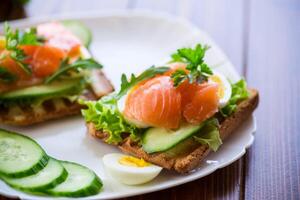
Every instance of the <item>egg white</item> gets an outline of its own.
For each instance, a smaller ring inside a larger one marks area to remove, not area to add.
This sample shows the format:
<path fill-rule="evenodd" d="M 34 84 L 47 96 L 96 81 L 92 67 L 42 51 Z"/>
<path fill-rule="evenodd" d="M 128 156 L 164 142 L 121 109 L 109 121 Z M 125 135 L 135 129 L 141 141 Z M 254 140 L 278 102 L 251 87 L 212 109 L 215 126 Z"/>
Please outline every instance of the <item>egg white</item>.
<path fill-rule="evenodd" d="M 213 76 L 216 76 L 221 80 L 222 84 L 223 88 L 224 86 L 224 95 L 223 97 L 219 99 L 219 107 L 221 108 L 227 105 L 231 97 L 232 91 L 231 85 L 227 78 L 222 74 L 214 71 L 213 74 Z M 209 78 L 208 78 L 210 83 L 217 83 L 215 82 Z"/>
<path fill-rule="evenodd" d="M 163 169 L 160 167 L 155 165 L 151 165 L 143 167 L 139 167 L 123 165 L 119 163 L 119 159 L 124 156 L 126 156 L 124 154 L 116 153 L 110 153 L 112 154 L 107 154 L 102 158 L 105 168 L 113 178 L 124 184 L 129 185 L 136 185 L 145 183 L 150 181 L 156 177 L 160 172 Z"/>

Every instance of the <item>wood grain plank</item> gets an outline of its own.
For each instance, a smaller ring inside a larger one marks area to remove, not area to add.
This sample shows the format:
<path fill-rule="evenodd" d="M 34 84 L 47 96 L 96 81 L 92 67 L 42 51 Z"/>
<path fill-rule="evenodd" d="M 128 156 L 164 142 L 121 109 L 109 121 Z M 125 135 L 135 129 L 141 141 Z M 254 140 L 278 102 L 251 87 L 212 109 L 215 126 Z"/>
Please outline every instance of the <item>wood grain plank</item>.
<path fill-rule="evenodd" d="M 41 16 L 57 14 L 66 14 L 80 12 L 92 12 L 110 10 L 122 10 L 126 9 L 128 4 L 128 0 L 88 0 L 83 1 L 81 0 L 55 0 L 47 1 L 47 4 L 43 1 L 37 0 L 31 0 L 31 1 L 26 7 L 26 11 L 27 9 L 28 16 Z"/>
<path fill-rule="evenodd" d="M 178 1 L 180 0 L 130 0 L 130 2 L 129 4 L 131 9 L 139 9 L 155 11 L 166 12 L 170 14 L 177 14 L 177 10 Z"/>
<path fill-rule="evenodd" d="M 257 127 L 256 140 L 253 146 L 247 155 L 247 163 L 248 161 L 245 195 L 246 199 L 300 199 L 300 137 L 299 133 L 300 127 L 299 119 L 300 115 L 300 86 L 299 82 L 300 72 L 300 58 L 299 54 L 300 50 L 300 25 L 299 21 L 300 17 L 300 2 L 291 0 L 285 1 L 265 1 L 253 0 L 251 4 L 251 11 L 249 41 L 248 67 L 247 71 L 249 84 L 260 89 L 261 101 L 260 106 L 257 112 Z"/>
<path fill-rule="evenodd" d="M 243 64 L 243 45 L 244 37 L 243 29 L 245 18 L 245 12 L 248 8 L 243 7 L 247 1 L 233 0 L 225 0 L 221 1 L 217 0 L 189 0 L 190 2 L 189 11 L 185 11 L 186 17 L 208 33 L 209 33 L 225 52 L 236 68 L 242 74 Z"/>
<path fill-rule="evenodd" d="M 127 198 L 122 199 L 125 200 L 155 200 L 159 199 L 170 200 L 177 200 L 185 199 L 189 200 L 210 199 L 239 199 L 238 194 L 234 195 L 240 186 L 240 182 L 239 177 L 242 173 L 241 169 L 242 161 L 240 160 L 227 167 L 216 171 L 216 172 L 210 175 L 195 181 L 179 186 L 161 191 L 143 195 Z"/>

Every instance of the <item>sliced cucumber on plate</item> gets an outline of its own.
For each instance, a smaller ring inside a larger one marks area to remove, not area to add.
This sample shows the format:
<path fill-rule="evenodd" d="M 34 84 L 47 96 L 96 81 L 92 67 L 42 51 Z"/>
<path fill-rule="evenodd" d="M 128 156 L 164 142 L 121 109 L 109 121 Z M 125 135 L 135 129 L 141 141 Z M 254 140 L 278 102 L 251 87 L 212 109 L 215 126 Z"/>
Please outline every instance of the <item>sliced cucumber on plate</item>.
<path fill-rule="evenodd" d="M 57 196 L 66 197 L 83 197 L 98 194 L 102 187 L 102 183 L 99 177 L 92 171 L 86 167 L 78 164 L 66 161 L 60 161 L 49 157 L 41 147 L 33 140 L 26 136 L 6 130 L 0 129 L 0 178 L 10 186 L 21 191 L 37 195 Z"/>
<path fill-rule="evenodd" d="M 9 177 L 13 177 L 18 178 L 28 176 L 35 174 L 41 170 L 47 165 L 49 158 L 43 149 L 34 141 L 28 137 L 23 135 L 18 134 L 13 132 L 0 129 L 0 174 Z"/>
<path fill-rule="evenodd" d="M 102 183 L 100 179 L 94 172 L 87 168 L 81 165 L 74 163 L 65 161 L 61 161 L 62 164 L 66 169 L 68 173 L 68 177 L 67 178 L 64 182 L 49 190 L 45 192 L 54 196 L 80 197 L 88 196 L 93 195 L 99 193 L 99 192 L 102 187 Z"/>
<path fill-rule="evenodd" d="M 142 146 L 144 150 L 148 153 L 151 153 L 165 151 L 170 149 L 182 141 L 188 138 L 197 132 L 203 127 L 203 123 L 199 125 L 193 125 L 187 124 L 182 126 L 178 129 L 177 130 L 173 130 L 162 128 L 149 128 L 144 134 L 142 138 Z"/>
<path fill-rule="evenodd" d="M 66 170 L 60 162 L 54 159 L 50 158 L 49 162 L 48 163 L 42 170 L 35 174 L 26 177 L 20 178 L 16 178 L 2 177 L 5 182 L 9 185 L 17 189 L 18 189 L 29 192 L 41 192 L 45 190 L 50 189 L 61 183 L 67 179 L 68 175 L 68 174 Z"/>

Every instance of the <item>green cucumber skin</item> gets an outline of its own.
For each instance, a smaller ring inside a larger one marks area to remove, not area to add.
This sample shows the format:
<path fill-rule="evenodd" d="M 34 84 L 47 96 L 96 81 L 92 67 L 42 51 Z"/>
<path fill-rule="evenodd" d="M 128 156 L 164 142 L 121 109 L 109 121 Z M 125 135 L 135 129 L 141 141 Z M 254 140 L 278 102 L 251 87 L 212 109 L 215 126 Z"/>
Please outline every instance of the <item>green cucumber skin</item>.
<path fill-rule="evenodd" d="M 84 46 L 88 48 L 91 43 L 92 39 L 92 34 L 89 28 L 84 24 L 82 22 L 70 20 L 64 20 L 66 21 L 62 21 L 63 25 L 70 31 L 80 39 Z M 77 27 L 75 28 L 80 28 L 86 34 L 83 39 L 74 29 L 75 25 Z M 73 26 L 73 30 L 72 28 Z"/>
<path fill-rule="evenodd" d="M 72 192 L 68 191 L 69 192 L 56 192 L 49 190 L 43 191 L 44 195 L 50 195 L 56 197 L 85 197 L 95 195 L 99 193 L 101 191 L 103 184 L 100 178 L 91 170 L 84 166 L 82 167 L 84 167 L 91 171 L 94 175 L 94 178 L 89 187 L 83 188 L 83 189 Z M 62 162 L 73 164 L 78 165 L 80 164 L 68 161 L 59 161 Z"/>
<path fill-rule="evenodd" d="M 202 123 L 199 127 L 192 131 L 191 132 L 191 133 L 186 136 L 188 137 L 184 137 L 179 140 L 175 143 L 169 143 L 169 145 L 162 146 L 154 149 L 155 148 L 150 148 L 146 145 L 147 136 L 147 132 L 152 129 L 151 128 L 146 130 L 146 131 L 142 136 L 142 146 L 143 150 L 150 154 L 152 153 L 163 152 L 171 149 L 177 145 L 178 143 L 182 142 L 187 139 L 189 138 L 200 130 L 203 126 Z"/>
<path fill-rule="evenodd" d="M 34 194 L 41 195 L 47 190 L 53 188 L 57 185 L 63 182 L 67 179 L 68 175 L 68 171 L 67 173 L 66 169 L 63 169 L 62 174 L 57 178 L 50 183 L 42 186 L 31 188 L 21 187 L 15 186 L 17 185 L 9 184 L 7 181 L 6 183 L 12 187 L 23 192 L 29 193 L 30 194 Z"/>
<path fill-rule="evenodd" d="M 85 197 L 95 195 L 99 193 L 100 192 L 103 185 L 102 181 L 100 179 L 96 174 L 95 177 L 93 181 L 91 183 L 89 187 L 73 192 L 57 192 L 47 191 L 44 193 L 52 196 L 61 197 Z"/>
<path fill-rule="evenodd" d="M 17 92 L 15 91 L 11 92 L 0 95 L 0 101 L 4 102 L 6 101 L 10 101 L 27 100 L 25 99 L 30 100 L 37 98 L 52 97 L 58 97 L 63 95 L 65 96 L 66 94 L 71 92 L 72 94 L 79 93 L 82 91 L 83 87 L 83 79 L 77 79 L 73 80 L 68 80 L 70 81 L 74 81 L 74 84 L 69 87 L 64 89 L 57 92 L 47 93 L 48 92 L 31 95 L 29 94 L 23 95 L 16 95 L 18 96 L 11 95 Z M 63 84 L 63 83 L 64 82 L 60 83 Z M 29 89 L 27 88 L 26 88 L 24 89 Z"/>
<path fill-rule="evenodd" d="M 21 178 L 32 175 L 37 173 L 44 168 L 47 164 L 49 160 L 49 156 L 45 154 L 38 163 L 37 163 L 29 169 L 21 172 L 15 173 L 0 173 L 1 175 L 6 176 L 12 178 Z"/>
<path fill-rule="evenodd" d="M 30 138 L 30 137 L 23 135 L 19 134 L 15 132 L 10 131 L 3 129 L 0 128 L 0 132 L 2 131 L 11 134 L 15 134 L 19 136 L 23 137 L 30 140 L 36 144 L 37 144 L 38 148 L 39 146 L 40 148 L 43 153 L 43 155 L 40 160 L 28 169 L 26 170 L 14 173 L 10 173 L 0 172 L 0 176 L 6 176 L 12 178 L 22 178 L 31 175 L 35 174 L 44 168 L 47 164 L 50 158 L 49 157 L 38 143 Z"/>

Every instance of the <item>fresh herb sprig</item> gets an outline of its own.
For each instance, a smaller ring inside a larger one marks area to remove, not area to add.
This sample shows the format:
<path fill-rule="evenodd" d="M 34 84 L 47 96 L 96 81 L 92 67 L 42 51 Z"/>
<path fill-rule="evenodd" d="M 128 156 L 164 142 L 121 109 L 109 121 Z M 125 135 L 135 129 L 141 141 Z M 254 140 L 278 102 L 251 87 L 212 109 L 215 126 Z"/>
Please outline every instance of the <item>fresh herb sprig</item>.
<path fill-rule="evenodd" d="M 170 69 L 169 67 L 163 67 L 165 66 L 160 67 L 156 67 L 152 66 L 146 70 L 138 76 L 136 76 L 133 74 L 131 74 L 131 76 L 129 80 L 127 78 L 125 74 L 122 74 L 121 81 L 121 88 L 117 95 L 117 98 L 119 98 L 128 92 L 128 90 L 138 83 L 146 79 L 153 77 L 158 74 L 162 74 Z"/>
<path fill-rule="evenodd" d="M 205 52 L 210 48 L 207 46 L 202 46 L 201 44 L 197 44 L 195 48 L 186 48 L 178 49 L 176 53 L 172 54 L 172 61 L 170 62 L 182 62 L 187 63 L 186 69 L 190 72 L 188 73 L 181 69 L 179 69 L 172 73 L 171 77 L 174 83 L 175 88 L 176 87 L 186 80 L 187 80 L 191 83 L 195 82 L 200 83 L 207 81 L 208 77 L 213 74 L 212 70 L 210 68 L 204 61 Z"/>
<path fill-rule="evenodd" d="M 69 60 L 68 58 L 63 60 L 62 61 L 58 70 L 52 75 L 45 80 L 46 85 L 47 84 L 50 83 L 54 80 L 58 78 L 62 75 L 67 74 L 65 73 L 71 70 L 75 70 L 77 71 L 80 69 L 90 69 L 94 68 L 101 69 L 103 66 L 92 58 L 86 59 L 79 59 L 73 63 L 71 64 L 69 64 Z"/>
<path fill-rule="evenodd" d="M 36 28 L 30 28 L 29 30 L 22 32 L 17 29 L 14 32 L 12 29 L 8 24 L 7 21 L 4 25 L 5 41 L 5 48 L 10 52 L 9 55 L 27 74 L 31 74 L 31 70 L 28 65 L 24 62 L 27 57 L 24 52 L 20 47 L 20 45 L 40 45 L 42 41 L 42 38 L 38 37 Z"/>

